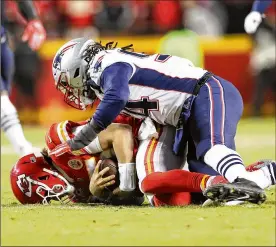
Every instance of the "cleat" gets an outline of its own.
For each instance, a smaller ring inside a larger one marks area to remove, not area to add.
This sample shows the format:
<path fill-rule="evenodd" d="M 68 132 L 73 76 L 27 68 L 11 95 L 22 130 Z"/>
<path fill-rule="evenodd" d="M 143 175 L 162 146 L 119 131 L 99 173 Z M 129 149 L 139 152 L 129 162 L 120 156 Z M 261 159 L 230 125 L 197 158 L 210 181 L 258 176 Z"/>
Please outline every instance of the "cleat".
<path fill-rule="evenodd" d="M 233 183 L 229 183 L 223 184 L 223 183 L 210 186 L 204 191 L 203 195 L 210 199 L 214 201 L 222 202 L 224 203 L 232 201 L 250 202 L 252 203 L 259 204 L 263 203 L 266 199 L 266 196 L 264 190 L 260 188 L 257 184 L 253 182 L 243 178 L 237 178 Z"/>

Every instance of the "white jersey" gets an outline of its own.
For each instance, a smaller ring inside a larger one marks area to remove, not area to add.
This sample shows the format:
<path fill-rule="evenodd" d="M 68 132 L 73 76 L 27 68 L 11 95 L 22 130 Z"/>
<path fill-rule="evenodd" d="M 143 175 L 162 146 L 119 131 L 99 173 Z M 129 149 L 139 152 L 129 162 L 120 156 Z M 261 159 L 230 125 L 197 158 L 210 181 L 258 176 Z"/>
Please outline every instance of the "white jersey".
<path fill-rule="evenodd" d="M 101 76 L 105 68 L 109 67 L 113 64 L 120 62 L 129 64 L 133 69 L 132 75 L 129 81 L 129 87 L 130 93 L 128 102 L 124 110 L 125 113 L 137 118 L 142 118 L 149 117 L 159 123 L 165 125 L 167 124 L 176 126 L 185 100 L 191 96 L 197 82 L 207 71 L 201 68 L 195 67 L 189 60 L 175 56 L 164 55 L 160 54 L 148 55 L 140 53 L 135 53 L 120 49 L 114 49 L 112 50 L 102 51 L 96 55 L 90 67 L 89 72 L 92 80 L 100 87 Z M 103 98 L 103 91 L 94 89 L 99 99 Z"/>

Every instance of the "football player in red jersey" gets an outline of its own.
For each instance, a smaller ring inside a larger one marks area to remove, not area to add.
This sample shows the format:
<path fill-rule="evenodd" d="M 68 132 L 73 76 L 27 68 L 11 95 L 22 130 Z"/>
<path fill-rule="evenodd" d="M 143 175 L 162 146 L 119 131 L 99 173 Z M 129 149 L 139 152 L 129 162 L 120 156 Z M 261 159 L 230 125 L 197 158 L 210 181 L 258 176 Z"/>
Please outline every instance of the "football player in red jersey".
<path fill-rule="evenodd" d="M 105 199 L 111 196 L 104 187 L 109 186 L 115 183 L 114 177 L 109 177 L 102 180 L 106 184 L 102 184 L 95 192 L 95 185 L 89 181 L 97 181 L 98 172 L 96 168 L 96 165 L 100 159 L 100 154 L 106 158 L 110 157 L 115 152 L 118 163 L 118 168 L 120 173 L 120 164 L 131 163 L 135 163 L 135 154 L 137 150 L 137 144 L 134 137 L 136 134 L 140 125 L 140 120 L 136 120 L 130 117 L 120 115 L 115 122 L 100 135 L 94 141 L 79 152 L 74 154 L 67 153 L 60 156 L 51 155 L 51 151 L 58 145 L 65 142 L 71 138 L 73 138 L 76 133 L 78 133 L 86 123 L 82 122 L 77 123 L 69 121 L 65 121 L 57 124 L 52 125 L 46 135 L 45 139 L 51 159 L 57 168 L 69 175 L 69 177 L 74 179 L 75 183 L 75 187 L 82 191 L 86 196 L 92 190 L 94 195 L 97 194 L 101 199 Z M 124 191 L 124 185 L 126 181 L 123 181 L 120 176 L 120 189 Z M 101 179 L 104 174 L 104 170 L 99 172 L 100 174 L 99 179 Z M 110 147 L 115 150 L 111 152 Z M 132 185 L 135 189 L 136 184 Z M 137 191 L 134 190 L 135 195 Z"/>
<path fill-rule="evenodd" d="M 138 190 L 134 191 L 126 197 L 122 198 L 120 193 L 113 194 L 112 191 L 104 190 L 104 188 L 114 183 L 114 177 L 110 176 L 106 178 L 101 177 L 109 170 L 106 168 L 98 172 L 100 155 L 98 154 L 112 146 L 116 153 L 117 159 L 119 162 L 133 162 L 133 159 L 135 150 L 132 133 L 138 130 L 136 126 L 138 127 L 139 121 L 128 117 L 123 117 L 119 116 L 116 121 L 130 123 L 132 128 L 128 125 L 115 123 L 112 125 L 90 145 L 86 147 L 77 154 L 67 154 L 57 157 L 49 155 L 45 148 L 41 155 L 34 155 L 26 156 L 19 160 L 12 170 L 11 175 L 11 183 L 14 194 L 21 203 L 46 203 L 52 198 L 58 200 L 67 195 L 75 202 L 102 202 L 116 204 L 139 205 L 143 202 L 144 198 L 143 194 Z M 52 125 L 46 135 L 45 140 L 49 151 L 67 139 L 73 137 L 75 133 L 79 131 L 85 122 L 76 123 L 69 121 L 65 121 L 60 123 Z M 58 182 L 58 187 L 62 188 L 62 192 L 54 196 L 49 196 L 45 191 L 46 197 L 38 196 L 37 185 L 40 182 L 40 189 L 51 191 L 51 195 L 54 194 L 53 184 L 48 185 L 48 182 L 62 180 Z M 29 189 L 27 193 L 23 188 L 22 184 L 28 185 Z M 89 191 L 94 191 L 93 195 L 98 194 L 96 199 Z M 20 182 L 22 177 L 26 178 L 23 183 Z M 55 180 L 51 179 L 55 176 L 59 175 Z M 34 194 L 35 200 L 31 195 Z M 107 151 L 102 153 L 106 155 Z M 35 160 L 33 163 L 30 159 Z M 44 181 L 40 181 L 41 177 Z M 63 183 L 67 180 L 67 184 Z"/>

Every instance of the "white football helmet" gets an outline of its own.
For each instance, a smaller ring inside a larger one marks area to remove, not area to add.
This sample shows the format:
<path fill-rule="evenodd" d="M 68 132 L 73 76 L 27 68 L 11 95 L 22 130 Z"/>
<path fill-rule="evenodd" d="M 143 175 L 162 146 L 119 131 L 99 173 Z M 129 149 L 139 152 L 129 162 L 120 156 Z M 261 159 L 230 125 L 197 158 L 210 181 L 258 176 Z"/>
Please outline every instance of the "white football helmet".
<path fill-rule="evenodd" d="M 93 56 L 87 57 L 87 50 L 89 47 L 93 47 L 93 45 L 97 45 L 97 43 L 91 39 L 83 38 L 78 38 L 70 41 L 63 45 L 58 51 L 53 59 L 52 70 L 56 88 L 64 94 L 64 101 L 69 105 L 80 110 L 84 110 L 88 105 L 92 105 L 96 97 L 94 92 L 86 84 L 88 78 L 87 77 L 86 73 L 89 63 Z"/>

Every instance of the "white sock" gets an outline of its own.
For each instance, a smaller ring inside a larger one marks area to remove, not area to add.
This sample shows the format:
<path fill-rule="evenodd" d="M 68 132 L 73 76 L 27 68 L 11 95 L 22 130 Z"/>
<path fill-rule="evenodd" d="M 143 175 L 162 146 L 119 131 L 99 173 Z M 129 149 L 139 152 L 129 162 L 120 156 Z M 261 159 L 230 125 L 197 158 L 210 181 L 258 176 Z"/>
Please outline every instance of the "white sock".
<path fill-rule="evenodd" d="M 273 160 L 271 163 L 266 166 L 263 167 L 259 170 L 262 170 L 270 182 L 270 183 L 269 187 L 271 185 L 275 185 L 276 183 L 276 164 Z"/>
<path fill-rule="evenodd" d="M 7 95 L 1 95 L 1 128 L 5 133 L 10 142 L 13 146 L 16 152 L 17 153 L 21 156 L 25 155 L 32 152 L 32 146 L 26 139 L 23 132 L 22 127 L 18 118 L 17 113 L 17 112 L 14 106 L 10 101 L 10 100 Z"/>
<path fill-rule="evenodd" d="M 240 176 L 240 177 L 247 179 L 256 183 L 259 187 L 263 189 L 267 188 L 271 185 L 271 181 L 269 177 L 266 176 L 265 172 L 261 169 L 251 172 L 248 172 L 242 176 Z"/>
<path fill-rule="evenodd" d="M 227 179 L 231 183 L 238 177 L 246 179 L 254 182 L 263 189 L 268 187 L 271 185 L 271 181 L 269 177 L 267 177 L 271 175 L 266 175 L 263 170 L 259 170 L 251 172 L 247 172 L 244 166 L 241 158 L 238 153 L 230 149 L 223 145 L 215 145 L 205 154 L 204 159 L 205 163 L 209 165 Z"/>
<path fill-rule="evenodd" d="M 271 163 L 263 167 L 258 170 L 249 173 L 253 173 L 253 175 L 247 174 L 249 180 L 250 179 L 254 179 L 259 186 L 264 189 L 276 184 L 276 164 L 273 162 L 271 162 Z M 253 178 L 251 177 L 252 175 L 253 177 Z"/>
<path fill-rule="evenodd" d="M 136 187 L 136 178 L 135 163 L 118 163 L 119 174 L 120 184 L 119 186 L 120 190 L 125 191 L 133 191 Z"/>
<path fill-rule="evenodd" d="M 212 167 L 212 168 L 218 172 L 228 180 L 229 182 L 233 182 L 237 177 L 242 177 L 246 172 L 242 159 L 236 151 L 230 149 L 224 145 L 215 145 L 205 154 L 204 159 L 205 163 Z"/>

